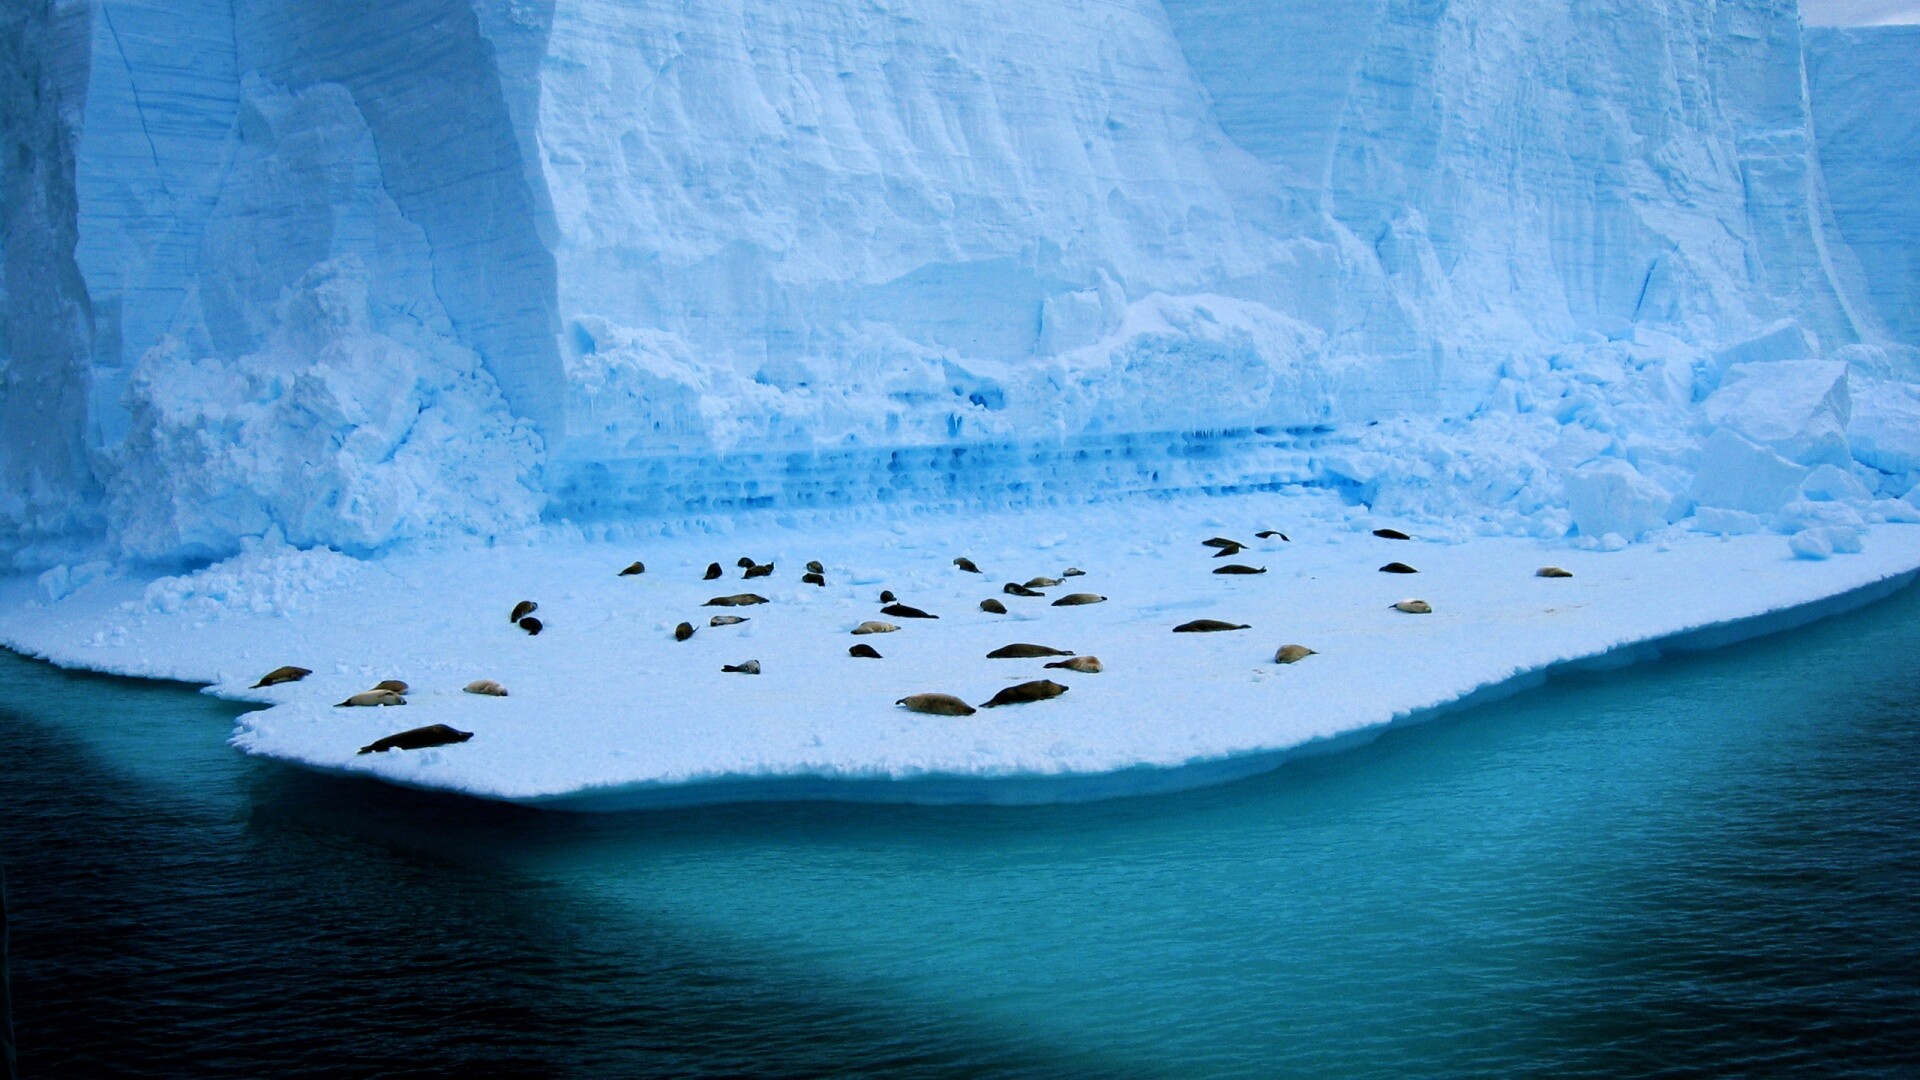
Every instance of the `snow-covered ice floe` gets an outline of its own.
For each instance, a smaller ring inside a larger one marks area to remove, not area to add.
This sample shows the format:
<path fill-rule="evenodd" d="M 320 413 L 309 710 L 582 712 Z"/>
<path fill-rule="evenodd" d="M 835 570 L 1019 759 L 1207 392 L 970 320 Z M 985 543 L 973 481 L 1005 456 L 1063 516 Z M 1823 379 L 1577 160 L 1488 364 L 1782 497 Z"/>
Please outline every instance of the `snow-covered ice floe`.
<path fill-rule="evenodd" d="M 1849 608 L 1899 589 L 1920 571 L 1920 525 L 1872 525 L 1857 552 L 1808 560 L 1777 532 L 1718 537 L 1672 530 L 1661 540 L 1607 552 L 1527 539 L 1420 535 L 1407 542 L 1372 535 L 1384 522 L 1321 495 L 1133 500 L 1072 509 L 743 522 L 614 541 L 555 535 L 519 546 L 358 559 L 267 542 L 196 574 L 149 581 L 79 571 L 0 587 L 0 641 L 65 666 L 209 683 L 209 693 L 271 706 L 242 715 L 232 741 L 247 753 L 321 770 L 552 808 L 605 810 L 701 802 L 814 798 L 916 802 L 1038 803 L 1174 790 L 1263 771 L 1291 755 L 1358 743 L 1397 723 L 1536 683 L 1560 665 L 1621 663 L 1670 649 L 1716 646 Z M 911 713 L 894 702 L 914 692 L 951 693 L 977 705 L 1010 684 L 1046 677 L 1071 687 L 1063 697 L 956 717 Z M 364 755 L 358 749 L 391 733 L 437 722 L 474 733 L 465 744 Z M 1020 641 L 1099 657 L 1099 674 L 1045 668 L 1046 659 L 987 659 L 987 652 Z M 389 677 L 411 684 L 405 707 L 339 708 L 336 703 Z M 1070 567 L 1085 571 L 1033 599 L 1003 593 L 1004 583 L 1060 576 Z M 536 600 L 545 631 L 532 637 L 507 618 L 519 600 Z M 285 663 L 312 669 L 303 681 L 250 690 L 261 675 Z M 939 619 L 883 616 L 883 588 Z M 1236 632 L 1174 633 L 1176 625 L 1206 617 L 1249 626 Z M 745 608 L 703 607 L 709 598 L 752 590 L 769 602 Z M 742 581 L 741 556 L 775 564 L 772 575 Z M 1275 650 L 1290 643 L 1316 650 L 1299 663 L 1277 665 Z M 1200 542 L 1217 535 L 1249 545 L 1225 559 Z M 897 632 L 854 637 L 852 629 L 873 618 L 899 625 Z M 462 692 L 479 678 L 501 682 L 506 698 Z M 1103 604 L 1054 606 L 1069 591 L 1105 595 Z M 1412 597 L 1430 602 L 1432 614 L 1405 614 L 1390 605 Z M 802 583 L 806 561 L 824 563 L 826 586 Z M 1229 562 L 1266 570 L 1265 574 L 1214 574 Z M 722 672 L 749 659 L 762 665 L 758 676 Z M 738 625 L 709 626 L 712 614 L 746 615 Z M 1536 576 L 1548 564 L 1571 570 L 1569 579 Z M 722 580 L 701 579 L 711 561 L 726 568 Z M 672 633 L 683 620 L 698 628 L 687 642 Z M 1003 601 L 1007 615 L 981 610 L 986 598 Z M 849 656 L 864 641 L 883 659 Z M 1418 574 L 1381 573 L 1394 560 Z"/>

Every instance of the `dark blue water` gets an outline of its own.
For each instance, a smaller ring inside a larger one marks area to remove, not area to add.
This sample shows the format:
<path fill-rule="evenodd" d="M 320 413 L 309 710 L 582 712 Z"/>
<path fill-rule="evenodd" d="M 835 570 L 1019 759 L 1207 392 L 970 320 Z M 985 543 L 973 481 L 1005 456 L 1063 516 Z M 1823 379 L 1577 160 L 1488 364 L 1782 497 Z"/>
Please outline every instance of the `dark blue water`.
<path fill-rule="evenodd" d="M 1743 1074 L 1920 1075 L 1920 590 L 1851 615 L 1735 649 L 1554 681 L 1548 687 L 1234 785 L 1179 796 L 1033 809 L 768 805 L 601 817 L 541 814 L 307 775 L 241 758 L 224 745 L 235 709 L 181 688 L 74 675 L 0 654 L 0 846 L 10 887 L 17 1033 L 23 1076 L 511 1075 L 1346 1076 Z"/>

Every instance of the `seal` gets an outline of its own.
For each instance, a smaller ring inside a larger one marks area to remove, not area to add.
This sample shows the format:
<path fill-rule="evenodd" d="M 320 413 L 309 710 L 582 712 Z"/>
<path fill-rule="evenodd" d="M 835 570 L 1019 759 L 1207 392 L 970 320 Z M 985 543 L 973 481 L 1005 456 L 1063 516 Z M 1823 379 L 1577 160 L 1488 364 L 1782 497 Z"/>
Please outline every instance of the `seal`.
<path fill-rule="evenodd" d="M 822 573 L 811 571 L 802 575 L 802 583 L 823 587 L 827 584 Z"/>
<path fill-rule="evenodd" d="M 1394 561 L 1379 567 L 1379 572 L 1399 574 L 1410 574 L 1419 573 L 1416 569 L 1402 562 Z"/>
<path fill-rule="evenodd" d="M 896 595 L 890 590 L 884 590 L 880 593 L 879 602 L 883 604 L 888 604 L 896 601 Z"/>
<path fill-rule="evenodd" d="M 912 606 L 895 603 L 882 608 L 881 614 L 902 618 L 927 619 L 935 619 L 939 617 Z"/>
<path fill-rule="evenodd" d="M 807 572 L 817 574 L 824 574 L 824 565 L 818 560 L 811 560 L 806 564 L 805 568 Z"/>
<path fill-rule="evenodd" d="M 987 654 L 988 659 L 1023 659 L 1056 656 L 1073 656 L 1075 651 L 1061 649 L 1026 643 L 1014 643 L 997 649 Z"/>
<path fill-rule="evenodd" d="M 1022 584 L 1008 582 L 1003 587 L 1003 593 L 1010 595 L 1026 597 L 1038 597 L 1044 595 Z"/>
<path fill-rule="evenodd" d="M 768 603 L 767 598 L 751 593 L 743 593 L 713 598 L 701 606 L 735 607 L 742 606 L 749 606 Z"/>
<path fill-rule="evenodd" d="M 1049 669 L 1065 669 L 1083 673 L 1099 673 L 1103 671 L 1103 666 L 1098 658 L 1093 656 L 1076 656 L 1066 660 L 1049 663 L 1043 666 Z"/>
<path fill-rule="evenodd" d="M 1256 568 L 1240 564 L 1229 564 L 1216 568 L 1211 572 L 1217 575 L 1250 575 L 1263 574 L 1268 571 L 1264 567 Z"/>
<path fill-rule="evenodd" d="M 774 569 L 774 563 L 756 565 L 746 568 L 743 575 L 744 579 L 750 579 L 770 576 Z"/>
<path fill-rule="evenodd" d="M 1031 589 L 1042 589 L 1055 587 L 1063 583 L 1061 579 L 1037 576 L 1024 583 L 1024 587 Z"/>
<path fill-rule="evenodd" d="M 1380 528 L 1372 531 L 1372 535 L 1385 539 L 1396 540 L 1410 540 L 1411 538 L 1408 534 L 1392 528 Z"/>
<path fill-rule="evenodd" d="M 1050 606 L 1082 606 L 1104 602 L 1107 598 L 1101 595 L 1089 593 L 1073 593 L 1054 600 Z"/>
<path fill-rule="evenodd" d="M 279 667 L 263 676 L 252 688 L 260 688 L 290 682 L 296 682 L 311 674 L 311 670 L 296 666 L 287 665 Z"/>
<path fill-rule="evenodd" d="M 1256 533 L 1256 538 L 1263 539 L 1272 539 L 1276 538 L 1284 542 L 1290 542 L 1290 538 L 1285 534 L 1276 530 L 1263 530 Z"/>
<path fill-rule="evenodd" d="M 1014 704 L 1033 702 L 1055 698 L 1068 691 L 1070 687 L 1047 680 L 1035 680 L 1004 688 L 980 707 L 991 708 Z"/>
<path fill-rule="evenodd" d="M 877 620 L 869 620 L 861 623 L 851 633 L 858 635 L 864 635 L 895 632 L 900 629 L 897 625 Z"/>
<path fill-rule="evenodd" d="M 1237 541 L 1217 536 L 1201 542 L 1203 546 L 1218 548 L 1240 548 L 1246 546 Z"/>
<path fill-rule="evenodd" d="M 881 659 L 882 655 L 873 647 L 865 643 L 859 643 L 852 646 L 848 650 L 850 657 L 859 658 Z"/>
<path fill-rule="evenodd" d="M 1391 605 L 1396 610 L 1411 614 L 1425 614 L 1432 613 L 1432 607 L 1428 602 L 1418 599 L 1406 599 Z"/>
<path fill-rule="evenodd" d="M 965 716 L 974 714 L 976 710 L 960 699 L 951 695 L 938 693 L 913 694 L 896 701 L 896 705 L 905 707 L 910 711 L 929 714 L 953 716 Z"/>
<path fill-rule="evenodd" d="M 704 580 L 716 580 L 723 576 L 723 570 L 718 562 L 713 562 L 709 564 L 704 576 Z"/>
<path fill-rule="evenodd" d="M 980 609 L 987 612 L 997 614 L 1007 614 L 1008 610 L 1002 602 L 997 599 L 990 598 L 980 602 Z"/>
<path fill-rule="evenodd" d="M 1081 576 L 1085 576 L 1085 571 L 1075 567 L 1070 567 L 1062 572 L 1062 577 L 1067 578 Z"/>
<path fill-rule="evenodd" d="M 537 610 L 539 604 L 530 600 L 524 600 L 517 603 L 512 609 L 510 616 L 510 622 L 517 623 L 524 617 Z"/>
<path fill-rule="evenodd" d="M 355 694 L 340 703 L 335 707 L 364 707 L 405 705 L 406 701 L 403 695 L 390 690 L 374 689 Z"/>
<path fill-rule="evenodd" d="M 749 557 L 744 556 L 736 561 L 736 566 L 742 569 L 746 569 L 755 565 L 754 560 Z"/>
<path fill-rule="evenodd" d="M 469 683 L 463 688 L 464 692 L 478 695 L 504 697 L 509 696 L 507 691 L 499 682 L 489 679 L 480 679 Z"/>
<path fill-rule="evenodd" d="M 1307 656 L 1316 654 L 1315 650 L 1296 644 L 1288 644 L 1282 646 L 1276 653 L 1275 662 L 1279 664 L 1293 664 Z"/>
<path fill-rule="evenodd" d="M 1544 578 L 1570 578 L 1574 575 L 1565 569 L 1555 566 L 1546 566 L 1536 571 L 1536 576 Z"/>
<path fill-rule="evenodd" d="M 673 635 L 676 641 L 683 642 L 694 636 L 695 629 L 690 622 L 683 621 L 676 626 Z"/>
<path fill-rule="evenodd" d="M 1237 554 L 1245 549 L 1240 545 L 1236 544 L 1219 548 L 1213 557 L 1216 558 L 1229 557 Z"/>
<path fill-rule="evenodd" d="M 745 617 L 730 615 L 715 615 L 710 618 L 709 627 L 716 627 L 740 624 L 750 620 Z"/>
<path fill-rule="evenodd" d="M 739 673 L 753 675 L 761 675 L 761 667 L 758 660 L 749 660 L 739 664 L 729 665 L 723 665 L 722 669 L 723 673 Z"/>
<path fill-rule="evenodd" d="M 618 576 L 631 576 L 645 573 L 645 567 L 643 562 L 636 560 L 620 572 Z"/>
<path fill-rule="evenodd" d="M 1234 624 L 1212 619 L 1198 619 L 1176 626 L 1172 632 L 1180 633 L 1217 632 L 1242 630 L 1251 628 L 1246 624 Z"/>
<path fill-rule="evenodd" d="M 358 754 L 381 753 L 391 750 L 403 750 L 420 749 L 462 743 L 472 738 L 473 733 L 460 731 L 443 724 L 435 724 L 412 729 L 382 738 L 360 749 Z"/>
<path fill-rule="evenodd" d="M 530 636 L 537 636 L 544 628 L 542 621 L 532 615 L 519 619 L 517 625 Z"/>
<path fill-rule="evenodd" d="M 372 689 L 379 690 L 389 690 L 404 696 L 410 692 L 410 687 L 405 681 L 390 679 L 377 682 Z"/>
<path fill-rule="evenodd" d="M 958 557 L 953 560 L 953 565 L 964 572 L 978 574 L 983 573 L 973 561 L 965 557 Z"/>

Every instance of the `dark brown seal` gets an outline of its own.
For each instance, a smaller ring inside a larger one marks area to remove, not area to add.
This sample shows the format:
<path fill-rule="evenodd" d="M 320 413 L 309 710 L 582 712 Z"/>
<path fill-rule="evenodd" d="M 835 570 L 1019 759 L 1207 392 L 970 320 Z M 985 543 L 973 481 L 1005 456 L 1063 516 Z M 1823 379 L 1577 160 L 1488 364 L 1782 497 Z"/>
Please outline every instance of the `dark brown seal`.
<path fill-rule="evenodd" d="M 807 563 L 805 568 L 808 572 L 818 574 L 824 574 L 824 565 L 818 560 L 812 560 Z"/>
<path fill-rule="evenodd" d="M 1399 574 L 1410 574 L 1419 573 L 1416 569 L 1402 562 L 1394 561 L 1379 567 L 1379 572 Z"/>
<path fill-rule="evenodd" d="M 898 700 L 896 704 L 918 713 L 954 716 L 972 715 L 976 710 L 960 699 L 951 695 L 937 693 L 914 694 Z"/>
<path fill-rule="evenodd" d="M 766 598 L 752 592 L 712 598 L 701 606 L 714 606 L 727 607 L 750 606 L 769 602 Z"/>
<path fill-rule="evenodd" d="M 1202 541 L 1202 545 L 1215 548 L 1225 548 L 1229 547 L 1236 548 L 1244 547 L 1245 545 L 1237 541 L 1218 536 Z"/>
<path fill-rule="evenodd" d="M 539 604 L 530 600 L 524 600 L 517 603 L 512 609 L 510 616 L 510 622 L 517 623 L 524 617 L 537 610 Z"/>
<path fill-rule="evenodd" d="M 1229 564 L 1217 568 L 1211 572 L 1217 575 L 1253 575 L 1267 572 L 1264 567 L 1256 568 L 1240 564 Z"/>
<path fill-rule="evenodd" d="M 980 602 L 980 609 L 987 612 L 997 614 L 1007 614 L 1008 610 L 1002 602 L 996 599 L 989 598 Z"/>
<path fill-rule="evenodd" d="M 1256 538 L 1265 539 L 1272 539 L 1276 538 L 1284 542 L 1290 542 L 1289 537 L 1285 534 L 1276 530 L 1264 530 L 1255 534 Z"/>
<path fill-rule="evenodd" d="M 1034 702 L 1058 697 L 1068 691 L 1069 687 L 1047 680 L 1035 680 L 1002 689 L 980 707 L 985 708 L 993 708 L 1012 704 Z"/>
<path fill-rule="evenodd" d="M 822 573 L 811 571 L 802 575 L 802 583 L 823 587 L 827 584 Z"/>
<path fill-rule="evenodd" d="M 751 566 L 745 569 L 743 578 L 750 579 L 770 576 L 775 568 L 773 563 L 759 565 Z"/>
<path fill-rule="evenodd" d="M 1546 566 L 1536 571 L 1536 576 L 1544 578 L 1570 578 L 1574 575 L 1565 569 L 1555 566 Z"/>
<path fill-rule="evenodd" d="M 851 646 L 848 651 L 851 657 L 861 658 L 882 659 L 882 655 L 873 646 L 863 643 Z"/>
<path fill-rule="evenodd" d="M 434 724 L 423 727 L 412 729 L 382 738 L 360 749 L 358 754 L 381 753 L 391 750 L 413 750 L 462 743 L 472 738 L 473 733 L 460 731 L 443 724 Z"/>
<path fill-rule="evenodd" d="M 690 622 L 683 621 L 676 626 L 673 635 L 676 641 L 684 642 L 694 636 L 695 629 Z"/>
<path fill-rule="evenodd" d="M 1393 540 L 1410 540 L 1411 538 L 1408 534 L 1392 528 L 1382 528 L 1373 530 L 1373 535 L 1377 537 Z"/>
<path fill-rule="evenodd" d="M 975 563 L 969 559 L 964 557 L 958 557 L 953 560 L 953 565 L 965 572 L 977 574 L 982 573 Z"/>
<path fill-rule="evenodd" d="M 288 665 L 277 668 L 263 676 L 252 688 L 260 688 L 290 682 L 296 682 L 311 674 L 311 670 L 300 667 Z"/>
<path fill-rule="evenodd" d="M 903 618 L 928 619 L 935 619 L 939 617 L 912 606 L 895 603 L 882 608 L 881 613 L 887 615 Z"/>
<path fill-rule="evenodd" d="M 723 570 L 719 563 L 713 562 L 709 564 L 704 576 L 704 580 L 716 580 L 723 576 Z"/>
<path fill-rule="evenodd" d="M 1085 593 L 1073 593 L 1062 597 L 1052 602 L 1051 606 L 1082 606 L 1104 602 L 1107 598 L 1099 594 Z"/>
<path fill-rule="evenodd" d="M 1216 632 L 1241 630 L 1251 628 L 1246 624 L 1234 624 L 1212 619 L 1198 619 L 1176 626 L 1172 632 L 1183 633 Z"/>
<path fill-rule="evenodd" d="M 1066 650 L 1026 643 L 1015 643 L 997 649 L 986 655 L 989 659 L 1023 659 L 1056 656 L 1074 656 L 1074 650 Z"/>
<path fill-rule="evenodd" d="M 619 576 L 629 576 L 643 574 L 646 570 L 643 562 L 636 560 L 620 572 Z"/>
<path fill-rule="evenodd" d="M 1018 583 L 1008 582 L 1003 587 L 1003 593 L 1010 595 L 1026 597 L 1039 597 L 1043 594 Z"/>
<path fill-rule="evenodd" d="M 544 628 L 542 621 L 532 615 L 519 619 L 517 625 L 530 636 L 537 636 Z"/>

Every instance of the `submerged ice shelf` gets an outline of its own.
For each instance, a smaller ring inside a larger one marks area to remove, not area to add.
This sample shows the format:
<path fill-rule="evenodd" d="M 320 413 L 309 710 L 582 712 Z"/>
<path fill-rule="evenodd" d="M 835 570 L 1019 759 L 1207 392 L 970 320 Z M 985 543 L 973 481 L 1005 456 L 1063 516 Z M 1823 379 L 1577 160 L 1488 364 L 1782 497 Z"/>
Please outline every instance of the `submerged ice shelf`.
<path fill-rule="evenodd" d="M 1920 525 L 1873 526 L 1861 552 L 1820 561 L 1795 558 L 1781 534 L 1714 537 L 1685 533 L 1613 553 L 1512 538 L 1377 539 L 1372 520 L 1318 495 L 1131 500 L 1073 509 L 748 523 L 612 542 L 563 537 L 475 551 L 399 554 L 368 562 L 267 544 L 198 574 L 158 580 L 94 579 L 66 595 L 17 579 L 0 591 L 0 642 L 66 666 L 204 682 L 214 694 L 272 705 L 241 717 L 233 743 L 246 752 L 308 767 L 494 799 L 585 811 L 715 801 L 804 798 L 1011 803 L 1093 798 L 1194 786 L 1270 768 L 1287 754 L 1370 737 L 1388 724 L 1520 685 L 1570 661 L 1622 662 L 1664 642 L 1697 648 L 1769 631 L 1884 595 L 1920 572 Z M 910 714 L 893 703 L 911 692 L 950 692 L 978 704 L 1006 685 L 1044 676 L 1072 687 L 1063 698 L 956 718 Z M 374 738 L 434 722 L 475 733 L 470 742 L 431 750 L 357 755 Z M 1070 608 L 1001 594 L 1001 585 L 1072 567 L 1087 571 L 1048 593 L 1089 590 L 1109 600 Z M 1100 656 L 1107 670 L 1089 675 L 1045 669 L 1043 660 L 985 660 L 987 651 L 1019 641 Z M 862 639 L 848 631 L 879 613 L 882 588 L 941 617 Z M 769 598 L 737 626 L 708 627 L 707 598 L 751 589 Z M 387 677 L 412 684 L 404 708 L 337 708 L 334 703 Z M 546 630 L 531 638 L 506 618 L 516 600 L 537 599 Z M 312 668 L 307 680 L 257 691 L 248 685 L 281 663 Z M 1252 625 L 1228 634 L 1172 634 L 1174 625 L 1201 617 Z M 1253 545 L 1233 559 L 1215 559 L 1198 541 L 1218 533 Z M 500 680 L 512 696 L 486 699 L 460 689 L 480 677 Z M 1292 642 L 1318 651 L 1297 665 L 1275 665 L 1274 650 Z M 736 558 L 775 562 L 772 577 L 741 581 Z M 1433 603 L 1432 615 L 1404 615 L 1388 605 L 1415 595 Z M 807 559 L 826 563 L 826 588 L 800 583 Z M 1267 568 L 1262 576 L 1213 575 L 1227 561 Z M 1551 562 L 1574 571 L 1572 579 L 1539 579 L 1533 571 Z M 871 642 L 885 659 L 850 658 L 849 645 Z M 750 658 L 763 665 L 758 677 L 720 671 Z M 671 630 L 684 619 L 700 628 L 690 641 L 675 642 Z M 1416 576 L 1378 572 L 1393 559 L 1418 567 Z M 950 562 L 963 554 L 987 572 L 968 575 Z M 979 610 L 987 596 L 1005 601 L 1007 616 Z M 700 579 L 710 561 L 728 568 L 722 581 Z M 1292 541 L 1254 539 L 1262 528 L 1284 529 Z M 636 558 L 645 574 L 616 576 Z"/>

